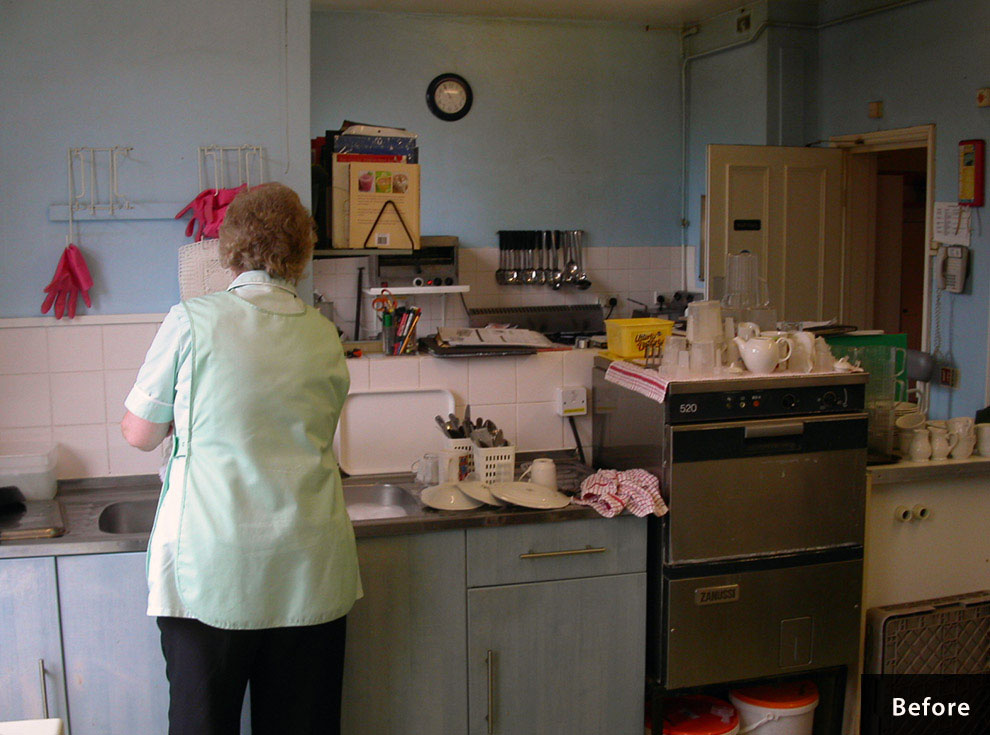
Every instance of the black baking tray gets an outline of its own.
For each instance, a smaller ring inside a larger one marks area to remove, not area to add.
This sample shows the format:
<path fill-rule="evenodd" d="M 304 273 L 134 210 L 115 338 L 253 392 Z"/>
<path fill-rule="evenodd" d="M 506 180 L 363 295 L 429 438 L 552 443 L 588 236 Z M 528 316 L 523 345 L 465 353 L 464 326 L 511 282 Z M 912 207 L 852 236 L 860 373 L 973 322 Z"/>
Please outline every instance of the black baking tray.
<path fill-rule="evenodd" d="M 536 354 L 537 349 L 532 347 L 516 346 L 443 346 L 438 343 L 435 334 L 419 339 L 419 350 L 433 356 L 445 358 L 515 356 Z"/>

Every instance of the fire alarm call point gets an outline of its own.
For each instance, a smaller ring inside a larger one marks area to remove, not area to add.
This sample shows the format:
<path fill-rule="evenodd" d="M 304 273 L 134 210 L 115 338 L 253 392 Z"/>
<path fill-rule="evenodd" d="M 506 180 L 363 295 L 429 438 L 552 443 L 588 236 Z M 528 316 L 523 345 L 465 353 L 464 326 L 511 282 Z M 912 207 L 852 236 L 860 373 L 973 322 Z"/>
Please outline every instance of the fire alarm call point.
<path fill-rule="evenodd" d="M 959 142 L 959 204 L 965 206 L 982 207 L 984 203 L 984 179 L 985 173 L 984 162 L 985 140 L 964 140 Z"/>

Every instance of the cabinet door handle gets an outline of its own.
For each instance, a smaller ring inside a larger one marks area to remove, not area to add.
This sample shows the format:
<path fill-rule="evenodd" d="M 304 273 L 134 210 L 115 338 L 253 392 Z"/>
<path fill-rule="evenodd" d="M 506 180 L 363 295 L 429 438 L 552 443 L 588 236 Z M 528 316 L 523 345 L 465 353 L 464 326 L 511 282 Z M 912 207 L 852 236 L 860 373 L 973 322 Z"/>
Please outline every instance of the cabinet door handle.
<path fill-rule="evenodd" d="M 38 663 L 40 682 L 41 696 L 43 719 L 49 719 L 49 709 L 47 699 L 47 687 L 45 673 L 45 664 L 44 659 L 39 659 Z"/>
<path fill-rule="evenodd" d="M 603 553 L 607 551 L 607 547 L 592 547 L 588 546 L 582 549 L 576 549 L 546 552 L 531 552 L 520 554 L 520 559 L 533 559 L 566 556 Z"/>
<path fill-rule="evenodd" d="M 494 716 L 494 698 L 495 694 L 494 689 L 494 670 L 495 666 L 494 659 L 494 650 L 488 649 L 486 653 L 487 679 L 487 713 L 486 717 L 487 723 L 487 735 L 493 735 L 495 731 Z"/>

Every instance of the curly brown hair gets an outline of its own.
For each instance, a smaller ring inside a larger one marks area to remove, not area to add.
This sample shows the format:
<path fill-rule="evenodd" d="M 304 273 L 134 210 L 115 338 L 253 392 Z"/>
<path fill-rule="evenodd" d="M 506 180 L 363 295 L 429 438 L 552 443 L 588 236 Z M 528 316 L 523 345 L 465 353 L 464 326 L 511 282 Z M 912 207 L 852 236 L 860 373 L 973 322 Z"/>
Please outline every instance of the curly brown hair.
<path fill-rule="evenodd" d="M 246 190 L 237 195 L 229 206 L 219 231 L 219 253 L 221 264 L 236 271 L 265 270 L 272 276 L 294 282 L 301 277 L 309 260 L 316 240 L 313 221 L 297 194 L 282 183 L 271 182 Z"/>

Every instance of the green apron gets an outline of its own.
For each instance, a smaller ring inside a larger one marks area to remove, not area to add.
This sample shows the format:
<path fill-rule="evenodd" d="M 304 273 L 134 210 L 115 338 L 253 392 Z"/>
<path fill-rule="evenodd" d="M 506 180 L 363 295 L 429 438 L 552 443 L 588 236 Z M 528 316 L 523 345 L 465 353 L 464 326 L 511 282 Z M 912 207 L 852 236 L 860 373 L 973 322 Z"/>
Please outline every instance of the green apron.
<path fill-rule="evenodd" d="M 196 619 L 220 629 L 253 629 L 320 624 L 345 615 L 361 593 L 353 529 L 345 509 L 339 472 L 331 444 L 350 380 L 335 327 L 310 306 L 298 314 L 280 314 L 261 309 L 229 291 L 185 301 L 193 342 L 188 435 L 176 438 L 177 451 L 186 453 L 185 482 L 176 555 L 176 582 L 183 604 Z"/>

